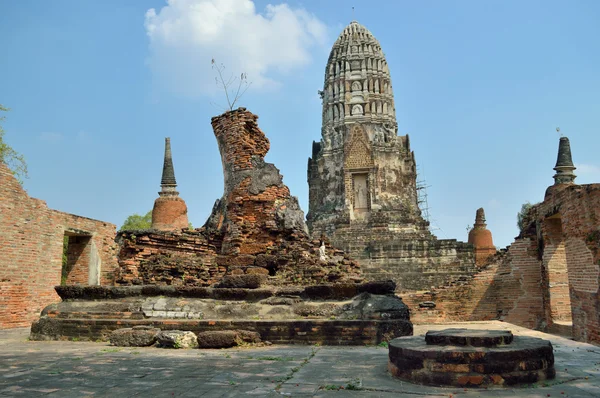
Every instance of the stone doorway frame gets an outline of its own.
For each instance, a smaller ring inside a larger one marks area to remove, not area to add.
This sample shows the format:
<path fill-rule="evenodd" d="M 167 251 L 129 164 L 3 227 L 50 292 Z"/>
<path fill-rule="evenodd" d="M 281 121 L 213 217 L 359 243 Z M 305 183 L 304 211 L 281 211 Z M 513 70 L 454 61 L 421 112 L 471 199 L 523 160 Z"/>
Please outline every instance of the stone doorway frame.
<path fill-rule="evenodd" d="M 66 250 L 66 263 L 61 262 L 61 284 L 70 285 L 100 285 L 101 265 L 101 261 L 99 253 L 94 240 L 94 233 L 73 229 L 66 229 L 63 235 L 63 239 L 68 238 Z"/>

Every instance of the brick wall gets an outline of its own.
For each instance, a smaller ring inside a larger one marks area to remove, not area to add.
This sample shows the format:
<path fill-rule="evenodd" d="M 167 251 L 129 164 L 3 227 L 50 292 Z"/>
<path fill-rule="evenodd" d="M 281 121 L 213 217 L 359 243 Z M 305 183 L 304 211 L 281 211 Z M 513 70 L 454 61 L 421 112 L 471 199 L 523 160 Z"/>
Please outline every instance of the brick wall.
<path fill-rule="evenodd" d="M 537 258 L 536 242 L 529 239 L 520 239 L 511 245 L 505 254 L 498 255 L 493 258 L 476 273 L 459 278 L 450 284 L 433 289 L 428 292 L 418 292 L 406 293 L 401 297 L 411 310 L 411 319 L 415 324 L 424 323 L 439 323 L 459 321 L 477 321 L 501 319 L 514 324 L 530 328 L 539 327 L 544 317 L 541 285 L 540 262 Z M 433 309 L 431 303 L 436 304 Z"/>
<path fill-rule="evenodd" d="M 67 262 L 66 283 L 69 284 L 87 284 L 89 279 L 89 264 L 91 252 L 90 237 L 82 236 L 68 236 L 68 243 Z"/>
<path fill-rule="evenodd" d="M 524 327 L 557 330 L 554 323 L 567 323 L 572 320 L 572 331 L 574 339 L 600 344 L 600 298 L 599 294 L 600 260 L 600 184 L 584 185 L 566 185 L 549 187 L 544 202 L 532 207 L 525 220 L 526 226 L 521 235 L 508 249 L 507 253 L 494 257 L 476 273 L 466 273 L 452 282 L 426 292 L 406 292 L 402 298 L 411 310 L 411 319 L 416 323 L 501 319 Z"/>
<path fill-rule="evenodd" d="M 0 161 L 0 328 L 27 327 L 47 304 L 60 300 L 54 291 L 54 286 L 61 283 L 63 241 L 65 234 L 80 237 L 88 236 L 88 245 L 75 244 L 69 255 L 72 272 L 67 279 L 68 283 L 88 284 L 90 276 L 89 268 L 92 263 L 99 271 L 99 275 L 95 278 L 103 284 L 112 283 L 116 263 L 114 238 L 116 231 L 115 225 L 49 209 L 44 201 L 29 197 L 7 167 Z"/>
<path fill-rule="evenodd" d="M 547 274 L 548 291 L 544 298 L 547 309 L 547 321 L 551 327 L 553 321 L 562 321 L 569 317 L 567 301 L 570 301 L 570 313 L 573 324 L 573 337 L 577 340 L 600 343 L 600 298 L 599 294 L 600 238 L 600 184 L 577 185 L 573 184 L 562 184 L 548 187 L 544 201 L 530 209 L 527 220 L 531 234 L 541 235 L 538 244 L 542 251 L 545 259 L 553 255 L 558 264 L 549 263 L 544 270 Z M 568 297 L 565 286 L 568 282 Z"/>
<path fill-rule="evenodd" d="M 569 293 L 569 286 L 566 251 L 565 243 L 562 232 L 562 223 L 560 218 L 552 218 L 546 220 L 543 224 L 544 242 L 542 260 L 544 279 L 544 284 L 547 288 L 545 292 L 546 310 L 546 318 L 551 323 L 558 321 L 571 321 L 571 305 Z"/>

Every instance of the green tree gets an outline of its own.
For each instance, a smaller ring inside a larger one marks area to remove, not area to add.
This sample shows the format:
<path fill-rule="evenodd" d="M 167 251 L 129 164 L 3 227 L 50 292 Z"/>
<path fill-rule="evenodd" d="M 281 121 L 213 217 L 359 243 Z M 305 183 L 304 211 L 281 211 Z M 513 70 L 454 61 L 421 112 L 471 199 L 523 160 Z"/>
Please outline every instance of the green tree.
<path fill-rule="evenodd" d="M 68 250 L 69 238 L 68 236 L 64 236 L 63 241 L 63 249 L 62 262 L 61 281 L 61 285 L 66 285 L 68 275 L 70 271 L 68 268 Z"/>
<path fill-rule="evenodd" d="M 23 156 L 23 155 L 17 152 L 4 141 L 4 136 L 5 132 L 2 127 L 1 123 L 0 124 L 0 162 L 6 163 L 13 174 L 22 185 L 23 179 L 28 177 L 27 165 Z M 0 104 L 0 112 L 5 112 L 10 110 Z M 4 116 L 0 116 L 0 122 L 5 120 Z"/>
<path fill-rule="evenodd" d="M 125 221 L 121 227 L 119 231 L 132 230 L 140 230 L 151 229 L 152 221 L 152 209 L 143 216 L 136 214 L 130 215 Z M 194 230 L 193 226 L 191 222 L 188 223 L 189 230 Z"/>
<path fill-rule="evenodd" d="M 530 202 L 526 202 L 521 206 L 521 210 L 517 213 L 517 225 L 519 229 L 519 231 L 523 231 L 523 229 L 527 226 L 524 223 L 527 215 L 529 211 L 533 206 Z"/>
<path fill-rule="evenodd" d="M 120 229 L 121 231 L 128 230 L 142 230 L 151 228 L 152 220 L 152 211 L 148 211 L 144 216 L 137 214 L 130 215 L 123 224 Z"/>

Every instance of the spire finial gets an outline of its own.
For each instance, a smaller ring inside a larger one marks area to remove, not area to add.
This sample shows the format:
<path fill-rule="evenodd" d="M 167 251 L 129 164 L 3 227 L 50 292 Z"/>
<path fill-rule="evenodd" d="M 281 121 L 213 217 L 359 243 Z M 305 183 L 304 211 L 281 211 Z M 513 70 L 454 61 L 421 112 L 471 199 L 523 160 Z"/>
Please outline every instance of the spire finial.
<path fill-rule="evenodd" d="M 163 169 L 161 181 L 162 192 L 174 191 L 177 184 L 175 177 L 171 151 L 170 138 L 166 136 L 165 141 L 165 148 Z"/>
<path fill-rule="evenodd" d="M 555 185 L 564 184 L 573 184 L 576 177 L 576 175 L 572 172 L 576 169 L 573 164 L 572 159 L 570 144 L 568 137 L 560 137 L 558 155 L 556 164 L 554 168 L 556 174 L 554 175 Z"/>
<path fill-rule="evenodd" d="M 485 222 L 486 221 L 485 217 L 485 213 L 483 208 L 479 208 L 478 210 L 477 208 L 476 214 L 475 225 L 481 225 L 485 226 L 486 225 Z"/>

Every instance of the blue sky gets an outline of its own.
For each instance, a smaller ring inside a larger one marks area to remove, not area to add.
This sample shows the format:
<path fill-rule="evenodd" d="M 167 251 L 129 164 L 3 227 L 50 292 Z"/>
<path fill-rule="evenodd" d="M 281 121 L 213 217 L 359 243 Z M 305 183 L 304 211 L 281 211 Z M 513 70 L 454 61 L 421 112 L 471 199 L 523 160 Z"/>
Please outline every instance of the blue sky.
<path fill-rule="evenodd" d="M 339 32 L 353 19 L 349 1 L 289 1 L 285 3 L 243 0 L 115 1 L 0 1 L 0 103 L 11 109 L 4 124 L 7 142 L 28 159 L 30 177 L 24 184 L 30 195 L 47 201 L 51 208 L 121 224 L 128 215 L 150 211 L 159 189 L 165 135 L 171 137 L 178 188 L 188 205 L 190 222 L 201 227 L 223 188 L 220 157 L 209 119 L 223 111 L 224 95 L 215 89 L 209 61 L 214 57 L 234 73 L 246 72 L 253 83 L 239 104 L 259 115 L 259 124 L 272 143 L 267 159 L 281 169 L 285 182 L 307 212 L 306 167 L 312 141 L 320 139 L 321 107 L 317 92 L 322 86 L 328 53 Z M 497 246 L 507 246 L 517 234 L 516 215 L 522 203 L 541 201 L 546 187 L 551 184 L 559 137 L 555 127 L 570 138 L 579 183 L 600 182 L 600 1 L 393 1 L 389 0 L 369 6 L 357 3 L 354 17 L 379 39 L 390 66 L 400 135 L 409 133 L 421 176 L 426 181 L 433 232 L 441 238 L 465 239 L 478 207 L 483 207 Z"/>

